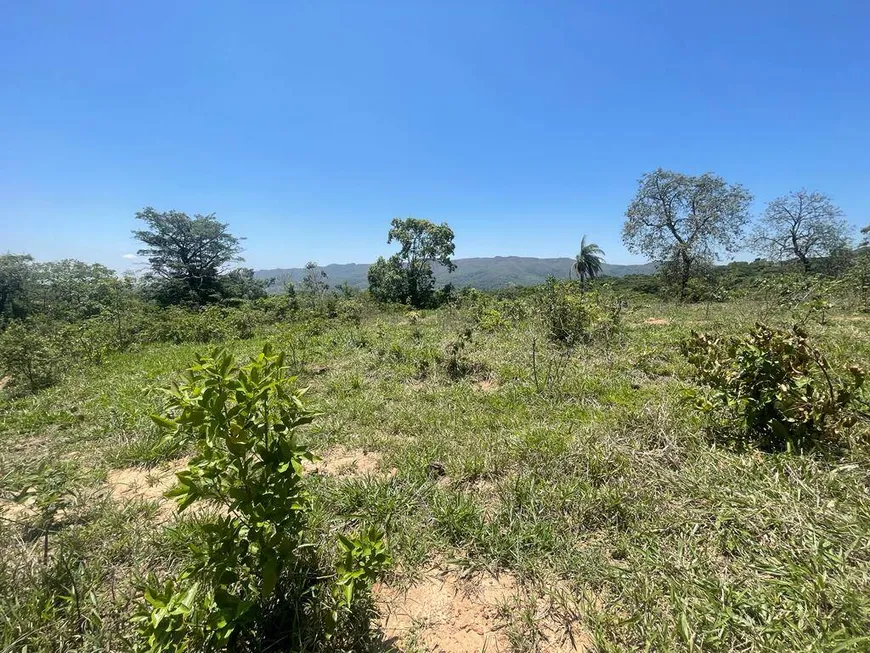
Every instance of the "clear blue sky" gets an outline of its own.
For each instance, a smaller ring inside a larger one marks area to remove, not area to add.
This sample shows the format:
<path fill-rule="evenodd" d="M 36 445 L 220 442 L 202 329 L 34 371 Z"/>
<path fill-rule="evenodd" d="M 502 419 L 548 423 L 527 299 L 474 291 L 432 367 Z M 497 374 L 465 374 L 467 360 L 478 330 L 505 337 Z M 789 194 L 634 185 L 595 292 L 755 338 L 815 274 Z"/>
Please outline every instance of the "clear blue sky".
<path fill-rule="evenodd" d="M 688 173 L 714 172 L 748 187 L 762 203 L 802 185 L 829 193 L 857 226 L 870 219 L 870 3 L 859 0 L 720 2 L 420 2 L 27 2 L 6 1 L 0 13 L 0 251 L 28 251 L 43 260 L 72 257 L 128 268 L 134 212 L 145 206 L 217 215 L 246 240 L 247 264 L 258 268 L 318 262 L 367 262 L 392 250 L 384 241 L 391 217 L 411 215 L 449 222 L 456 232 L 457 256 L 572 255 L 585 232 L 606 250 L 609 262 L 634 262 L 620 242 L 621 219 L 641 174 L 660 166 Z"/>

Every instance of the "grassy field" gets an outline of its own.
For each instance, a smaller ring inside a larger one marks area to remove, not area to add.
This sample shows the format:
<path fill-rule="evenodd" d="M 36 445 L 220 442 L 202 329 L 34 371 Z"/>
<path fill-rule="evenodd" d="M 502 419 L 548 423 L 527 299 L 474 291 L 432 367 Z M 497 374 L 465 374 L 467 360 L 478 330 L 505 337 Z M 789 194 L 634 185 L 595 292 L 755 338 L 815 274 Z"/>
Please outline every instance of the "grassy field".
<path fill-rule="evenodd" d="M 627 309 L 622 330 L 564 356 L 549 348 L 533 313 L 479 319 L 471 310 L 446 307 L 424 312 L 372 312 L 356 324 L 337 320 L 279 325 L 253 339 L 224 344 L 240 355 L 253 354 L 268 340 L 286 351 L 321 416 L 306 433 L 307 442 L 322 459 L 309 471 L 317 524 L 323 534 L 361 523 L 384 527 L 394 563 L 386 580 L 375 588 L 377 650 L 426 651 L 850 651 L 870 650 L 870 449 L 860 443 L 836 457 L 736 450 L 715 444 L 681 396 L 694 382 L 677 345 L 692 329 L 725 334 L 746 332 L 758 319 L 785 326 L 794 316 L 750 302 L 691 306 L 635 302 Z M 162 406 L 154 387 L 165 385 L 208 345 L 157 345 L 113 356 L 100 367 L 83 368 L 35 396 L 0 401 L 0 651 L 128 650 L 132 636 L 129 618 L 138 600 L 134 587 L 147 572 L 172 569 L 185 540 L 185 525 L 162 495 L 183 459 L 168 457 L 148 416 Z M 870 363 L 870 321 L 861 316 L 833 315 L 823 323 L 807 322 L 809 332 L 835 365 Z M 59 512 L 47 540 L 30 525 L 35 502 L 55 502 Z M 10 500 L 28 487 L 36 493 L 28 506 Z M 854 429 L 866 444 L 866 423 Z"/>

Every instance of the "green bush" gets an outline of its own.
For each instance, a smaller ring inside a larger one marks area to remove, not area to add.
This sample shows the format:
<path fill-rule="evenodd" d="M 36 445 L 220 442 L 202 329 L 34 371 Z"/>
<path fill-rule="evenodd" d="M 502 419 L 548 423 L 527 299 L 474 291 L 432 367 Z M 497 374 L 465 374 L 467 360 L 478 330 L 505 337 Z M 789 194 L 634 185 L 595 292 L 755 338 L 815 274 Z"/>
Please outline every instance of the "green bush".
<path fill-rule="evenodd" d="M 356 298 L 338 300 L 335 310 L 336 316 L 341 323 L 358 326 L 362 323 L 364 312 L 364 307 L 362 302 Z"/>
<path fill-rule="evenodd" d="M 202 343 L 221 342 L 236 339 L 250 339 L 258 328 L 267 323 L 267 313 L 245 304 L 235 308 L 212 305 L 200 310 L 193 310 L 176 306 L 165 308 L 154 315 L 142 339 L 147 342 L 167 342 L 176 344 L 186 342 Z"/>
<path fill-rule="evenodd" d="M 473 331 L 470 327 L 461 331 L 447 344 L 445 354 L 443 358 L 445 369 L 449 377 L 453 379 L 459 379 L 482 371 L 482 366 L 469 358 L 468 353 L 473 343 Z"/>
<path fill-rule="evenodd" d="M 116 310 L 107 310 L 90 318 L 67 322 L 40 316 L 10 321 L 0 333 L 0 377 L 11 376 L 11 387 L 18 393 L 32 393 L 56 383 L 65 372 L 80 364 L 100 364 L 109 353 L 124 351 L 138 344 L 165 342 L 176 344 L 188 342 L 207 343 L 251 338 L 260 328 L 269 323 L 270 317 L 266 312 L 246 302 L 236 307 L 209 306 L 200 310 L 176 306 L 160 309 L 133 302 Z"/>
<path fill-rule="evenodd" d="M 63 374 L 79 364 L 99 364 L 108 353 L 125 350 L 137 336 L 130 328 L 130 321 L 118 322 L 109 315 L 99 315 L 91 318 L 70 323 L 39 316 L 22 320 L 13 320 L 0 334 L 0 377 L 7 376 L 11 377 L 13 387 L 18 394 L 34 393 L 59 381 Z"/>
<path fill-rule="evenodd" d="M 857 408 L 866 373 L 857 366 L 850 366 L 844 375 L 838 376 L 820 351 L 811 345 L 807 334 L 797 326 L 787 332 L 759 324 L 746 335 L 726 339 L 694 332 L 682 345 L 682 351 L 695 370 L 695 375 L 706 387 L 706 391 L 689 393 L 695 406 L 713 419 L 715 424 L 731 427 L 740 443 L 753 445 L 765 450 L 799 450 L 847 444 L 849 428 L 858 420 Z"/>
<path fill-rule="evenodd" d="M 482 330 L 488 332 L 497 331 L 506 325 L 506 321 L 500 311 L 494 308 L 485 308 L 481 310 L 477 316 L 477 326 Z"/>
<path fill-rule="evenodd" d="M 268 322 L 277 323 L 289 321 L 295 318 L 299 310 L 299 304 L 294 291 L 293 295 L 288 294 L 274 295 L 256 301 L 257 308 L 263 312 Z M 291 284 L 288 288 L 293 288 Z"/>
<path fill-rule="evenodd" d="M 13 320 L 0 335 L 0 377 L 9 377 L 11 386 L 17 393 L 34 393 L 57 382 L 69 363 L 60 329 L 60 324 L 41 318 L 30 318 L 25 320 Z"/>
<path fill-rule="evenodd" d="M 371 529 L 360 537 L 339 537 L 340 559 L 334 574 L 323 569 L 328 553 L 321 550 L 308 523 L 310 501 L 303 476 L 303 461 L 315 458 L 298 440 L 298 429 L 317 416 L 302 403 L 305 390 L 296 388 L 296 378 L 288 375 L 283 354 L 274 355 L 268 344 L 254 360 L 240 366 L 229 353 L 220 351 L 198 358 L 182 382 L 169 388 L 166 415 L 153 417 L 171 442 L 194 444 L 197 453 L 178 476 L 179 485 L 167 494 L 177 499 L 180 512 L 198 501 L 222 510 L 190 544 L 190 554 L 178 577 L 161 582 L 152 577 L 144 589 L 144 604 L 136 622 L 146 651 L 223 650 L 263 650 L 280 644 L 298 650 L 326 649 L 325 640 L 353 631 L 354 620 L 365 619 L 358 607 L 365 604 L 369 586 L 389 562 L 381 534 Z"/>
<path fill-rule="evenodd" d="M 542 288 L 537 299 L 538 312 L 546 330 L 547 337 L 552 342 L 569 347 L 588 342 L 599 336 L 609 339 L 617 333 L 621 327 L 623 303 L 616 299 L 606 299 L 596 292 L 583 292 L 579 282 L 571 281 L 558 281 L 551 277 Z"/>

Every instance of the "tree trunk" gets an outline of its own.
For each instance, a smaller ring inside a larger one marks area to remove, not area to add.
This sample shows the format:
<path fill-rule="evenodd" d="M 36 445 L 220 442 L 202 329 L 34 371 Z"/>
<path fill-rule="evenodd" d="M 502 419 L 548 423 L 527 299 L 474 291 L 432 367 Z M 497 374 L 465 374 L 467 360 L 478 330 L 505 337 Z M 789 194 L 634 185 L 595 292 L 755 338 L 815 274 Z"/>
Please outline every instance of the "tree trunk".
<path fill-rule="evenodd" d="M 796 252 L 798 258 L 803 268 L 803 273 L 809 273 L 810 269 L 810 264 L 809 260 L 807 256 L 801 252 Z"/>
<path fill-rule="evenodd" d="M 680 299 L 682 302 L 685 298 L 687 285 L 690 277 L 691 263 L 691 259 L 683 253 L 681 253 L 680 288 Z"/>

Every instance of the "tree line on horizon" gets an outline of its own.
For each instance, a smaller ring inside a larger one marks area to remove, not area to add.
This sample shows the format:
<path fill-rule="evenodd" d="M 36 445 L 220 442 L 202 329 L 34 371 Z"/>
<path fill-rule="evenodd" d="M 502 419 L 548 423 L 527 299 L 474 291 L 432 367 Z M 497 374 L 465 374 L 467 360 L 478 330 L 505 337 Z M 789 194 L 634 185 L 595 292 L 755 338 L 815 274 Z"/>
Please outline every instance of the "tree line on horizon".
<path fill-rule="evenodd" d="M 658 264 L 659 274 L 682 300 L 686 297 L 690 281 L 726 256 L 745 248 L 768 260 L 795 264 L 804 273 L 810 272 L 814 260 L 848 255 L 851 250 L 850 228 L 841 209 L 826 194 L 801 189 L 770 201 L 750 232 L 752 194 L 740 184 L 732 184 L 711 173 L 695 176 L 659 169 L 641 176 L 636 194 L 626 211 L 621 237 L 629 252 L 645 256 Z M 160 212 L 148 206 L 134 216 L 145 225 L 132 233 L 142 245 L 137 254 L 148 261 L 148 270 L 141 282 L 141 294 L 161 305 L 196 305 L 264 297 L 269 281 L 255 278 L 251 268 L 232 267 L 242 261 L 242 240 L 212 214 L 191 216 L 175 210 Z M 393 218 L 387 237 L 387 244 L 397 243 L 400 249 L 390 257 L 379 257 L 368 269 L 368 285 L 371 296 L 378 301 L 403 303 L 416 307 L 436 306 L 452 288 L 436 292 L 432 265 L 437 263 L 454 272 L 454 233 L 447 223 L 437 224 L 423 218 Z M 81 283 L 118 277 L 105 266 L 69 261 L 36 264 L 28 254 L 7 254 L 0 256 L 0 317 L 21 317 L 25 312 L 25 288 L 41 290 L 72 278 Z M 581 288 L 601 274 L 604 252 L 584 235 L 568 273 L 579 278 Z M 329 289 L 325 273 L 315 262 L 307 263 L 301 291 L 320 297 Z M 291 285 L 286 290 L 293 295 L 297 289 Z"/>

